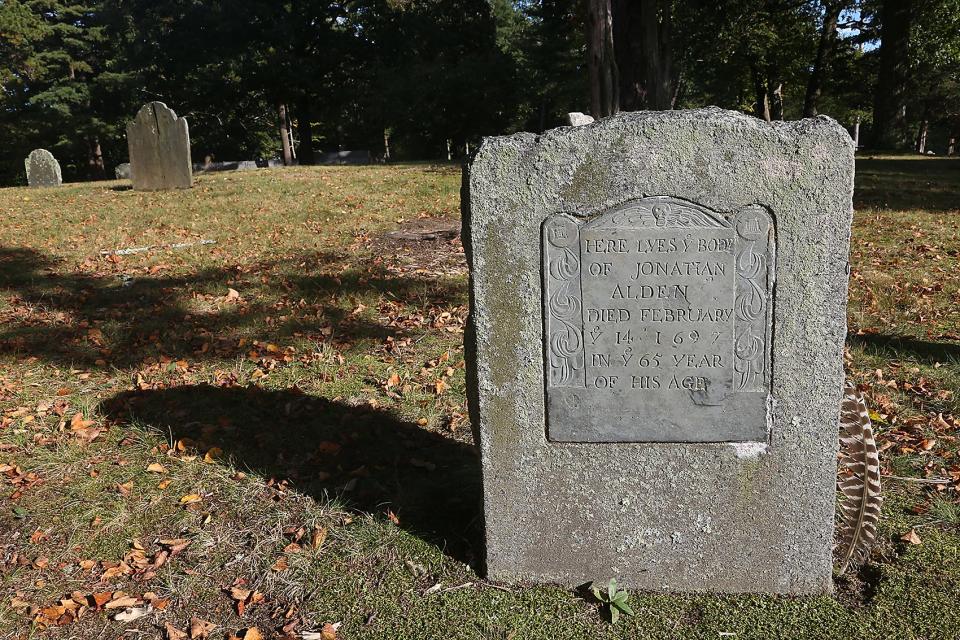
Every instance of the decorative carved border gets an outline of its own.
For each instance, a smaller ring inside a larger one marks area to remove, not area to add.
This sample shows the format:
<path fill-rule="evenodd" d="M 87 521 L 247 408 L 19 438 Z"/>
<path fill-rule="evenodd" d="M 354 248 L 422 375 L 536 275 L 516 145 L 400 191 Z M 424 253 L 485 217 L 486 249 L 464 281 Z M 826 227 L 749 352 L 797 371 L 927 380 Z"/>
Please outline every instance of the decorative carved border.
<path fill-rule="evenodd" d="M 693 204 L 664 196 L 647 198 L 629 203 L 610 214 L 604 214 L 592 220 L 584 226 L 601 228 L 646 227 L 675 228 L 693 227 L 710 228 L 730 228 L 729 223 L 717 214 Z"/>
<path fill-rule="evenodd" d="M 584 346 L 582 316 L 582 299 L 580 277 L 579 223 L 567 216 L 559 215 L 548 219 L 543 226 L 544 283 L 546 290 L 546 308 L 545 319 L 547 339 L 546 355 L 549 370 L 548 387 L 585 387 Z"/>
<path fill-rule="evenodd" d="M 735 219 L 737 238 L 736 264 L 738 277 L 734 309 L 735 309 L 734 367 L 736 374 L 734 382 L 736 391 L 763 391 L 769 388 L 769 362 L 772 292 L 773 224 L 768 212 L 762 206 L 754 205 L 739 211 Z"/>

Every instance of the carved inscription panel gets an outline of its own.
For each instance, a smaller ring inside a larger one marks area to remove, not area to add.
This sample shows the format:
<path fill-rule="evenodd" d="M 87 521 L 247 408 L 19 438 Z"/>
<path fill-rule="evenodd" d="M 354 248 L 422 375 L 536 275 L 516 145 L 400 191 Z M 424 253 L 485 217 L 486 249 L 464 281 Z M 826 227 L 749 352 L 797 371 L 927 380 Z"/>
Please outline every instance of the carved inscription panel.
<path fill-rule="evenodd" d="M 553 215 L 543 223 L 544 327 L 548 439 L 555 441 L 594 442 L 689 442 L 766 441 L 770 368 L 771 314 L 774 265 L 774 228 L 767 210 L 751 205 L 729 217 L 679 199 L 660 197 L 637 200 L 587 221 L 564 214 Z"/>

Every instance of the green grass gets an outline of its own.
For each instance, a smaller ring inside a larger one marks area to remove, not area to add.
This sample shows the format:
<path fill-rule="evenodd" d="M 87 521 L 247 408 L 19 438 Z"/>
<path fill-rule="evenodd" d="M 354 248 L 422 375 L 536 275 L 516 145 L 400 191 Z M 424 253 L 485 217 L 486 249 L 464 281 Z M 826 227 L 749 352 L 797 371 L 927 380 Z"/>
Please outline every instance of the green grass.
<path fill-rule="evenodd" d="M 957 495 L 960 368 L 960 161 L 899 158 L 860 159 L 852 261 L 848 370 L 866 388 L 883 449 L 886 498 L 879 543 L 863 571 L 838 580 L 836 595 L 804 598 L 632 594 L 634 616 L 609 626 L 596 603 L 577 590 L 547 586 L 490 584 L 475 573 L 480 559 L 479 466 L 466 416 L 462 337 L 467 308 L 467 274 L 459 240 L 398 240 L 389 231 L 459 227 L 459 170 L 431 165 L 349 168 L 301 168 L 200 176 L 190 192 L 137 193 L 118 182 L 72 185 L 56 190 L 0 189 L 0 367 L 0 629 L 13 637 L 118 637 L 130 628 L 156 638 L 167 622 L 185 630 L 192 615 L 219 625 L 214 637 L 254 625 L 266 636 L 319 630 L 325 622 L 341 622 L 340 638 L 377 638 L 953 638 L 960 635 L 960 502 Z M 42 611 L 64 598 L 120 590 L 167 606 L 126 625 L 94 609 L 57 627 Z M 238 585 L 264 594 L 240 616 L 226 588 Z M 160 566 L 149 566 L 170 538 L 189 539 L 190 545 Z M 100 251 L 161 245 L 133 255 L 107 256 Z M 206 239 L 216 243 L 169 250 L 162 245 Z M 900 540 L 911 529 L 922 539 L 918 546 Z M 130 571 L 110 569 L 124 560 Z"/>

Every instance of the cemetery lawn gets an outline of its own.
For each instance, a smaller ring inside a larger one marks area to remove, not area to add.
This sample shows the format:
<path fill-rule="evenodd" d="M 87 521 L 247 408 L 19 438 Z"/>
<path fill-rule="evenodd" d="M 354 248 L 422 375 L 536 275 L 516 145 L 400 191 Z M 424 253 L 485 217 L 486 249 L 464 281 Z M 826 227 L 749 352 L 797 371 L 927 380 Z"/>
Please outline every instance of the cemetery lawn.
<path fill-rule="evenodd" d="M 0 608 L 0 637 L 181 637 L 180 630 L 204 638 L 202 621 L 217 626 L 208 637 L 284 636 L 323 631 L 341 638 L 954 638 L 960 636 L 960 224 L 960 160 L 896 157 L 859 160 L 852 259 L 848 375 L 866 388 L 882 452 L 886 499 L 880 537 L 870 563 L 857 574 L 839 579 L 833 596 L 805 597 L 630 595 L 635 614 L 612 625 L 584 590 L 489 583 L 473 572 L 480 558 L 479 467 L 465 410 L 462 338 L 467 309 L 467 275 L 459 239 L 459 169 L 448 166 L 297 168 L 199 176 L 189 192 L 139 193 L 118 182 L 69 185 L 57 190 L 0 189 Z M 100 252 L 148 246 L 154 249 L 120 255 Z"/>

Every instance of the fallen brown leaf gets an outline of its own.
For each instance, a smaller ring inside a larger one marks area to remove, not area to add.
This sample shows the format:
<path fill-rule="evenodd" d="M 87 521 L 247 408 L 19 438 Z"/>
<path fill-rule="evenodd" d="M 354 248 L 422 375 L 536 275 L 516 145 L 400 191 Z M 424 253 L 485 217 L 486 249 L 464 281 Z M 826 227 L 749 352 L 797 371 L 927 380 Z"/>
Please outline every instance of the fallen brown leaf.
<path fill-rule="evenodd" d="M 203 639 L 207 638 L 212 631 L 216 628 L 216 625 L 210 622 L 202 620 L 196 617 L 191 617 L 190 622 L 190 627 L 189 636 L 191 640 Z"/>
<path fill-rule="evenodd" d="M 922 541 L 921 539 L 914 529 L 912 529 L 900 537 L 901 540 L 909 543 L 915 545 L 919 545 Z"/>
<path fill-rule="evenodd" d="M 139 598 L 131 596 L 122 595 L 111 600 L 104 605 L 104 609 L 110 609 L 131 607 L 139 602 Z"/>

